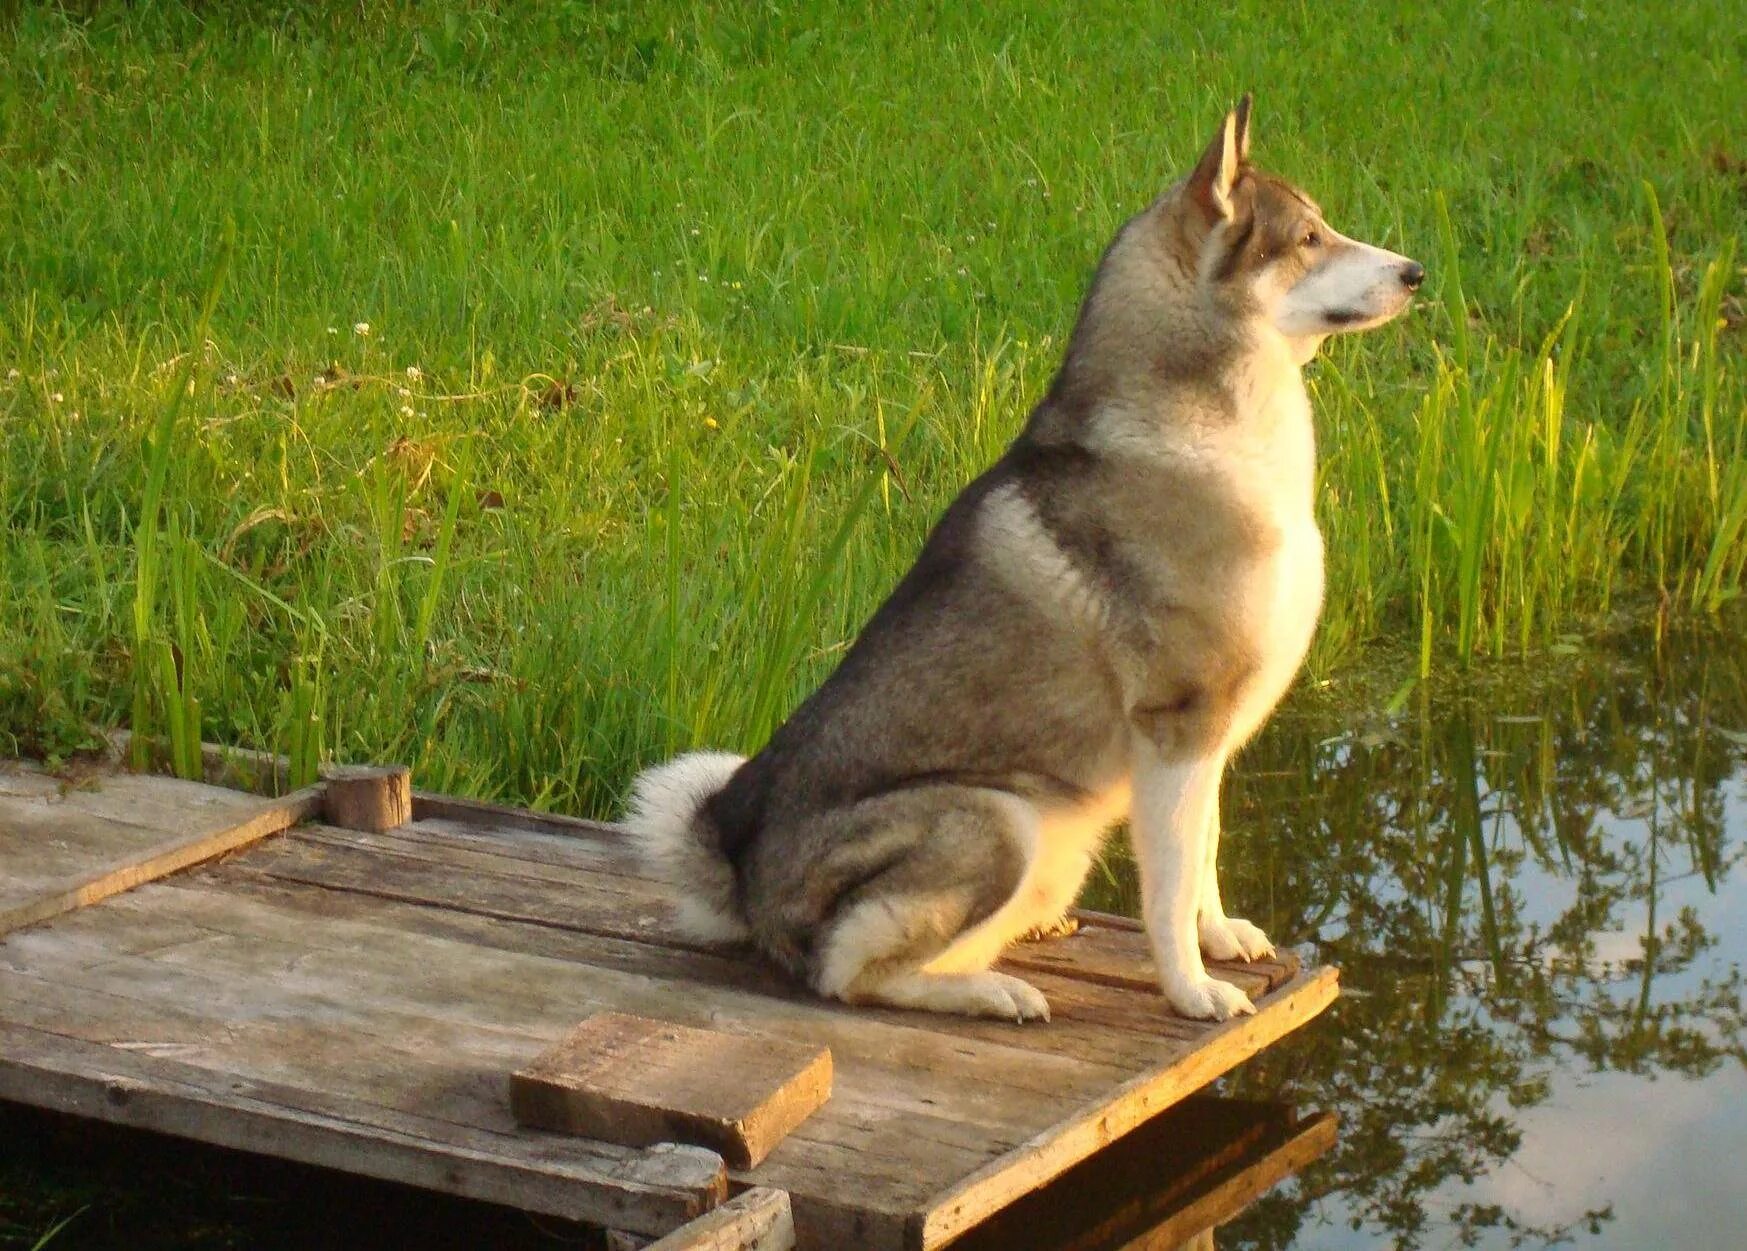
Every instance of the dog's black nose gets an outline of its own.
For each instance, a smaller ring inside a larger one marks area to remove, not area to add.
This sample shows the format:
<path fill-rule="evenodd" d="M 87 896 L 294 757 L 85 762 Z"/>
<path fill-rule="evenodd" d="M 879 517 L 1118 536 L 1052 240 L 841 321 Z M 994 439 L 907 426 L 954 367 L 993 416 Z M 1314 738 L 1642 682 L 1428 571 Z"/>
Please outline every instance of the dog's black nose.
<path fill-rule="evenodd" d="M 1402 284 L 1410 291 L 1416 291 L 1423 282 L 1425 275 L 1424 266 L 1417 262 L 1409 262 L 1401 271 L 1400 275 Z"/>

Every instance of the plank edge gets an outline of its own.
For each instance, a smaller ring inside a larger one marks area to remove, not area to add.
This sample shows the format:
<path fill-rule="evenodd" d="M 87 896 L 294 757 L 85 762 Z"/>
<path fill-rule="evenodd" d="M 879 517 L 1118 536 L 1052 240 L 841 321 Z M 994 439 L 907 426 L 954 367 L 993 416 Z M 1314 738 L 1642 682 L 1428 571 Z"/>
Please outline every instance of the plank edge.
<path fill-rule="evenodd" d="M 953 1239 L 1034 1186 L 1038 1175 L 1056 1176 L 1209 1083 L 1323 1012 L 1338 996 L 1339 970 L 1332 965 L 1306 969 L 1266 997 L 1257 1014 L 1233 1019 L 1170 1063 L 1123 1083 L 936 1196 L 918 1216 L 916 1246 L 933 1249 Z"/>
<path fill-rule="evenodd" d="M 218 830 L 188 838 L 161 842 L 140 852 L 133 860 L 55 883 L 29 900 L 0 912 L 0 936 L 81 908 L 235 850 L 291 827 L 320 811 L 323 796 L 320 787 L 309 787 L 268 802 L 244 819 Z"/>

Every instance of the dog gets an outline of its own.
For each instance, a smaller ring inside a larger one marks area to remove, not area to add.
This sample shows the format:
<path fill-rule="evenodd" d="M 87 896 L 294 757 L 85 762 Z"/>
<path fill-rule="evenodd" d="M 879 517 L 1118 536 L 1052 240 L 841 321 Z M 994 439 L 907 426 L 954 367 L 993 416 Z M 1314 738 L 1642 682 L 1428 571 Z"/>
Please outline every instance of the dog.
<path fill-rule="evenodd" d="M 1064 916 L 1108 834 L 1126 819 L 1139 866 L 1145 923 L 1163 995 L 1185 1017 L 1221 1020 L 1256 1010 L 1243 991 L 1206 973 L 1202 953 L 1219 960 L 1265 958 L 1274 949 L 1258 926 L 1226 914 L 1216 874 L 1221 772 L 1290 686 L 1310 643 L 1323 599 L 1324 546 L 1313 513 L 1316 445 L 1302 368 L 1330 335 L 1376 328 L 1406 310 L 1425 273 L 1419 262 L 1337 233 L 1304 191 L 1250 164 L 1250 96 L 1224 118 L 1194 169 L 1123 226 L 1102 257 L 1056 376 L 1014 443 L 944 513 L 909 571 L 826 680 L 751 759 L 719 752 L 691 753 L 640 773 L 624 821 L 647 863 L 682 895 L 677 928 L 697 942 L 747 942 L 820 994 L 843 1002 L 1047 1022 L 1050 1006 L 1035 986 L 991 967 L 1011 941 Z"/>

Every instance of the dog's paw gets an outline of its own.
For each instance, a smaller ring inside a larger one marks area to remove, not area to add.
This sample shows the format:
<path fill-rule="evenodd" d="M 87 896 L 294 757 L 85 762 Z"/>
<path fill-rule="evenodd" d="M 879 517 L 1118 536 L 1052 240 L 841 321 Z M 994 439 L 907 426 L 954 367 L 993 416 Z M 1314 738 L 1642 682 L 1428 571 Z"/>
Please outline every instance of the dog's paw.
<path fill-rule="evenodd" d="M 1231 922 L 1227 918 L 1210 916 L 1203 914 L 1198 920 L 1197 928 L 1199 944 L 1204 956 L 1209 959 L 1230 961 L 1242 959 L 1242 948 Z"/>
<path fill-rule="evenodd" d="M 1164 994 L 1174 1010 L 1180 1014 L 1193 1019 L 1224 1021 L 1234 1016 L 1255 1014 L 1256 1009 L 1246 994 L 1237 987 L 1203 974 L 1199 980 L 1163 985 Z"/>
<path fill-rule="evenodd" d="M 1041 992 L 1024 980 L 1007 974 L 990 971 L 974 976 L 983 1008 L 979 1014 L 1021 1023 L 1033 1020 L 1050 1021 L 1050 1008 L 1048 1002 Z"/>
<path fill-rule="evenodd" d="M 1252 961 L 1274 955 L 1275 948 L 1260 928 L 1246 920 L 1202 915 L 1198 922 L 1198 937 L 1202 951 L 1211 959 L 1229 961 Z"/>
<path fill-rule="evenodd" d="M 1018 937 L 1018 942 L 1034 942 L 1065 938 L 1078 933 L 1079 921 L 1071 912 L 1064 914 L 1052 922 L 1037 925 Z"/>
<path fill-rule="evenodd" d="M 1275 955 L 1275 947 L 1262 930 L 1247 920 L 1232 918 L 1228 918 L 1227 923 L 1231 929 L 1242 951 L 1242 958 L 1248 961 L 1252 961 L 1271 957 Z"/>

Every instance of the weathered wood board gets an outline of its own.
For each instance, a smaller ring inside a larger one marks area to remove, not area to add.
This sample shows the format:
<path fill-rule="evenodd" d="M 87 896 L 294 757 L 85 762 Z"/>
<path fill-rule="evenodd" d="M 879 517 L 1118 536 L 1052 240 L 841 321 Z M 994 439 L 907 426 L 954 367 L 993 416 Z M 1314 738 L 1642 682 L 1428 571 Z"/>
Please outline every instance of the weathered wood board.
<path fill-rule="evenodd" d="M 44 1108 L 495 1202 L 524 1207 L 532 1194 L 542 1211 L 572 1219 L 650 1232 L 665 1230 L 714 1208 L 728 1192 L 721 1158 L 703 1149 L 673 1145 L 642 1151 L 575 1139 L 532 1138 L 511 1126 L 457 1123 L 435 1108 L 430 1115 L 407 1113 L 360 1095 L 336 1096 L 309 1089 L 307 1084 L 255 1080 L 174 1057 L 202 1058 L 177 1044 L 92 1043 L 53 1029 L 0 1024 L 0 1097 Z M 0 989 L 0 1003 L 7 1002 L 12 985 Z"/>
<path fill-rule="evenodd" d="M 600 1012 L 580 1024 L 557 1045 L 511 1076 L 510 1097 L 513 1114 L 521 1124 L 628 1145 L 680 1141 L 710 1147 L 739 1169 L 757 1166 L 793 1128 L 829 1099 L 832 1067 L 829 1049 L 772 1038 L 731 1034 L 614 1012 Z"/>
<path fill-rule="evenodd" d="M 789 1196 L 777 1190 L 755 1186 L 650 1246 L 646 1251 L 789 1251 L 797 1244 Z"/>
<path fill-rule="evenodd" d="M 26 763 L 0 761 L 0 934 L 94 902 L 236 848 L 295 824 L 317 810 L 314 791 L 297 792 L 277 800 L 175 779 L 108 772 L 58 776 Z"/>
<path fill-rule="evenodd" d="M 1321 1011 L 1337 994 L 1333 969 L 1300 970 L 1294 960 L 1214 969 L 1257 996 L 1258 1014 L 1213 1026 L 1175 1017 L 1146 980 L 1145 938 L 1123 921 L 1088 917 L 1078 935 L 1023 950 L 1012 964 L 1051 998 L 1054 1022 L 1019 1025 L 823 1004 L 740 953 L 701 950 L 672 937 L 665 888 L 643 876 L 614 828 L 415 794 L 411 823 L 377 834 L 305 824 L 213 861 L 0 937 L 0 1095 L 322 1163 L 352 1150 L 348 1167 L 649 1234 L 664 1234 L 721 1199 L 705 1178 L 665 1175 L 649 1153 L 517 1128 L 509 1109 L 508 1080 L 593 1012 L 616 1011 L 832 1051 L 834 1094 L 754 1168 L 733 1170 L 733 1183 L 788 1192 L 799 1245 L 913 1249 L 942 1245 L 1153 1117 Z M 162 816 L 159 831 L 185 829 L 183 783 L 113 777 L 92 794 Z M 263 804 L 253 797 L 221 796 L 209 804 Z"/>

